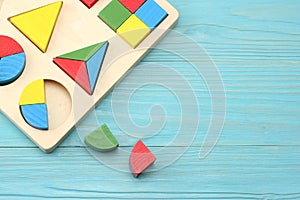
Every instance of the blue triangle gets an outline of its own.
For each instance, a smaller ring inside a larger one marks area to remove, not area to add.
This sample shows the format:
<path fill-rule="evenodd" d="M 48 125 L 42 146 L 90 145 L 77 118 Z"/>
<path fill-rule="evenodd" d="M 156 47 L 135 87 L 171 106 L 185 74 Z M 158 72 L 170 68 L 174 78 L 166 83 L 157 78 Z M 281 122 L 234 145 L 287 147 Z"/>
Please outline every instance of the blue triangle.
<path fill-rule="evenodd" d="M 48 115 L 47 108 L 46 104 L 33 104 L 31 105 L 23 105 L 21 106 L 21 110 L 23 117 L 28 124 L 33 127 L 39 129 L 44 130 L 48 130 Z"/>
<path fill-rule="evenodd" d="M 88 73 L 91 89 L 92 92 L 94 92 L 94 91 L 98 77 L 99 76 L 102 65 L 106 52 L 108 46 L 108 42 L 106 42 L 92 57 L 88 60 L 86 64 L 87 66 Z"/>

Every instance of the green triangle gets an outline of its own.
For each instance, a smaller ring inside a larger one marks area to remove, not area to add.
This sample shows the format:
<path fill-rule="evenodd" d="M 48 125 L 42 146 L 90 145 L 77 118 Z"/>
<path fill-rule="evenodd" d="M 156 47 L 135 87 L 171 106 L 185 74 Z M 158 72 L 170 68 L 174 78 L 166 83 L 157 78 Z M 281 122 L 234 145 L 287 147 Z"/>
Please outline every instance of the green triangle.
<path fill-rule="evenodd" d="M 103 46 L 107 41 L 83 48 L 69 53 L 58 56 L 58 58 L 61 58 L 74 60 L 87 61 Z"/>

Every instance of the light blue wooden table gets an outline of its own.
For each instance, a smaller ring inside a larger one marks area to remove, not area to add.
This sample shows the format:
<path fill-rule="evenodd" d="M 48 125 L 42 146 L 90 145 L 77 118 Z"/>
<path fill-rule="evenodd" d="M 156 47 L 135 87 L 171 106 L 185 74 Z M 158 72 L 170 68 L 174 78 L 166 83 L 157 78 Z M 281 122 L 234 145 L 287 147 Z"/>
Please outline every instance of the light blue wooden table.
<path fill-rule="evenodd" d="M 142 198 L 246 199 L 300 199 L 300 13 L 300 0 L 234 0 L 230 1 L 218 0 L 205 1 L 201 0 L 172 0 L 171 3 L 180 11 L 181 17 L 175 29 L 193 39 L 204 47 L 216 64 L 221 74 L 226 91 L 227 103 L 226 119 L 223 131 L 218 143 L 209 156 L 201 160 L 198 156 L 210 116 L 209 104 L 210 100 L 203 81 L 198 81 L 197 75 L 191 71 L 185 62 L 171 58 L 163 52 L 156 50 L 152 52 L 143 60 L 143 64 L 158 62 L 170 64 L 184 75 L 196 92 L 201 110 L 201 118 L 199 131 L 192 145 L 184 155 L 169 167 L 134 179 L 131 175 L 111 169 L 103 165 L 89 154 L 80 140 L 76 130 L 51 154 L 44 154 L 0 113 L 0 199 L 41 199 L 52 198 L 75 199 L 122 198 Z M 138 91 L 130 104 L 130 113 L 141 125 L 149 122 L 147 110 L 151 104 L 166 103 L 166 92 L 155 86 L 149 86 Z M 97 117 L 110 126 L 120 140 L 121 144 L 130 148 L 135 139 L 122 139 L 122 132 L 118 130 L 111 116 L 112 112 L 110 104 L 112 95 L 108 95 L 96 109 Z M 176 130 L 170 124 L 163 129 L 163 133 L 144 140 L 152 150 L 168 144 Z M 118 92 L 128 92 L 134 77 L 134 70 L 117 88 Z M 167 102 L 175 108 L 168 111 L 168 116 L 175 119 L 181 114 L 176 107 L 176 99 L 169 98 Z M 156 67 L 155 72 L 160 72 Z"/>

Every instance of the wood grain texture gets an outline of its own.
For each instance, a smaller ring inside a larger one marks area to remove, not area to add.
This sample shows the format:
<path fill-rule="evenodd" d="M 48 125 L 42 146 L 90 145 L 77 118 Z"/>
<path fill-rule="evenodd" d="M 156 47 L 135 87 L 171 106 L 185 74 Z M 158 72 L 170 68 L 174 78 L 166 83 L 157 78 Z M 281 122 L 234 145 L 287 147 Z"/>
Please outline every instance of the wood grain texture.
<path fill-rule="evenodd" d="M 181 17 L 175 29 L 190 37 L 203 46 L 218 66 L 226 88 L 227 104 L 227 114 L 224 129 L 218 144 L 210 155 L 202 161 L 198 159 L 199 148 L 205 136 L 210 117 L 210 97 L 202 79 L 179 58 L 159 50 L 154 50 L 143 60 L 142 64 L 160 63 L 170 65 L 185 76 L 196 92 L 201 110 L 201 123 L 199 132 L 188 152 L 171 166 L 157 172 L 142 176 L 137 180 L 129 174 L 118 172 L 102 165 L 87 152 L 75 131 L 51 154 L 45 155 L 0 113 L 0 180 L 0 199 L 36 199 L 55 198 L 68 199 L 127 198 L 152 199 L 156 198 L 233 199 L 300 199 L 300 142 L 299 138 L 300 94 L 299 90 L 300 82 L 300 47 L 299 1 L 295 0 L 278 1 L 272 0 L 238 0 L 228 1 L 214 0 L 210 1 L 198 0 L 183 1 L 172 0 L 171 3 L 179 10 Z M 131 118 L 138 124 L 147 124 L 149 117 L 147 110 L 154 103 L 160 103 L 167 106 L 168 114 L 174 121 L 167 124 L 163 133 L 144 141 L 152 149 L 166 145 L 174 135 L 176 121 L 179 117 L 179 109 L 175 98 L 169 96 L 168 92 L 159 87 L 149 86 L 138 91 L 132 100 L 130 110 Z M 112 117 L 111 104 L 111 94 L 100 103 L 96 110 L 97 118 L 109 125 L 111 130 L 123 146 L 131 146 L 137 141 L 125 136 L 117 127 Z M 139 77 L 133 75 L 143 68 L 136 68 L 115 90 L 120 93 L 128 94 L 133 83 L 149 77 Z M 94 127 L 88 124 L 94 118 L 90 114 L 84 122 L 86 129 L 92 131 Z M 153 73 L 158 76 L 160 68 L 154 66 Z M 173 76 L 163 78 L 175 81 Z"/>

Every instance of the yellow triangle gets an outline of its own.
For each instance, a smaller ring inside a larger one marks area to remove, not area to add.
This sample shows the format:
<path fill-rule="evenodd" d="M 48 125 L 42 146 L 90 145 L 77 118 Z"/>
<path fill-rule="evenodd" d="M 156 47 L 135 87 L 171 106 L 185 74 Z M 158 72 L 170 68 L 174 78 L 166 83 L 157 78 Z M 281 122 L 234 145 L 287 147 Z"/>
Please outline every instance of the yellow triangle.
<path fill-rule="evenodd" d="M 18 15 L 9 18 L 8 20 L 32 42 L 43 52 L 45 53 L 47 49 L 58 17 L 63 3 L 62 0 L 54 3 L 22 13 Z"/>
<path fill-rule="evenodd" d="M 39 104 L 41 104 L 46 103 L 45 96 L 45 90 L 44 81 L 42 78 L 31 83 L 23 90 L 20 100 L 19 105 Z"/>

